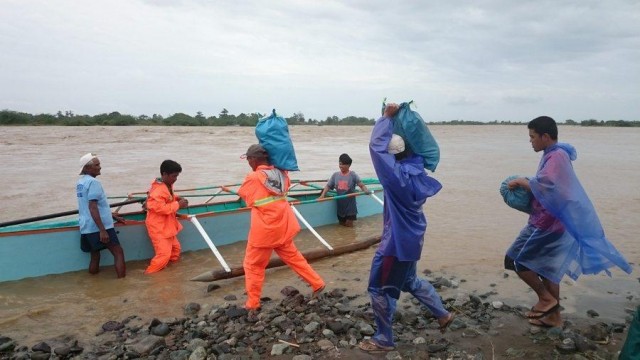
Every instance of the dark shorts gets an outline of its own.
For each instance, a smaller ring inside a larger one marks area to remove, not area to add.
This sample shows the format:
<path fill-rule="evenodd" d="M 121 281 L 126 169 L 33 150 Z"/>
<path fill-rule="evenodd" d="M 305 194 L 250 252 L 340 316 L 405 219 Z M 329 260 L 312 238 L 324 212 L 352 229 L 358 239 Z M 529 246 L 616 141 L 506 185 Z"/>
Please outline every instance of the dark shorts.
<path fill-rule="evenodd" d="M 337 217 L 339 221 L 340 224 L 345 224 L 347 220 L 351 220 L 353 221 L 357 220 L 357 215 L 348 215 L 343 217 L 338 215 Z"/>
<path fill-rule="evenodd" d="M 514 259 L 513 259 L 507 255 L 505 255 L 504 263 L 504 267 L 506 270 L 510 270 L 518 272 L 523 271 L 529 271 L 531 270 L 519 264 L 516 269 L 515 263 Z"/>
<path fill-rule="evenodd" d="M 107 244 L 100 242 L 100 233 L 98 232 L 86 234 L 81 234 L 80 243 L 80 247 L 83 252 L 93 252 L 102 250 L 107 248 L 108 245 L 120 245 L 118 237 L 116 232 L 114 228 L 106 230 L 109 236 L 110 240 Z"/>

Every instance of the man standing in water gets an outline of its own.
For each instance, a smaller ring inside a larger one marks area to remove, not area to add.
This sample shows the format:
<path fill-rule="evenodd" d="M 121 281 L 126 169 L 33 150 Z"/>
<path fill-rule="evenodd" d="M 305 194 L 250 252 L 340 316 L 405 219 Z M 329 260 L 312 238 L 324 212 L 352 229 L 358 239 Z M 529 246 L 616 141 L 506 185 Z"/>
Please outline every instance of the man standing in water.
<path fill-rule="evenodd" d="M 76 188 L 79 212 L 79 226 L 81 237 L 81 251 L 92 253 L 89 268 L 89 273 L 94 274 L 99 273 L 100 251 L 106 248 L 113 254 L 115 267 L 118 278 L 125 278 L 126 272 L 124 253 L 114 228 L 114 217 L 119 221 L 124 221 L 112 214 L 105 192 L 100 182 L 96 177 L 101 174 L 101 168 L 100 161 L 95 154 L 89 153 L 80 158 L 81 176 L 77 183 Z"/>
<path fill-rule="evenodd" d="M 440 331 L 444 333 L 455 317 L 445 309 L 439 296 L 428 280 L 417 278 L 416 265 L 421 255 L 427 223 L 422 207 L 426 199 L 438 193 L 442 187 L 440 183 L 426 174 L 422 157 L 412 153 L 406 148 L 402 138 L 393 134 L 393 118 L 397 113 L 399 108 L 397 104 L 388 104 L 385 108 L 383 116 L 376 123 L 373 129 L 369 146 L 372 160 L 376 173 L 384 190 L 383 230 L 380 244 L 374 256 L 371 267 L 368 289 L 377 328 L 375 333 L 371 339 L 360 342 L 359 349 L 369 352 L 389 351 L 395 348 L 393 336 L 392 322 L 396 307 L 396 302 L 402 292 L 409 292 L 423 305 L 427 307 L 437 319 Z"/>
<path fill-rule="evenodd" d="M 576 150 L 572 145 L 558 142 L 558 129 L 555 121 L 547 116 L 541 116 L 528 123 L 530 141 L 535 152 L 543 152 L 536 175 L 530 179 L 518 178 L 508 183 L 510 189 L 521 187 L 532 193 L 532 210 L 528 222 L 507 252 L 505 258 L 505 268 L 514 271 L 538 295 L 538 301 L 525 315 L 532 325 L 544 327 L 561 327 L 563 323 L 560 313 L 560 282 L 565 273 L 575 280 L 582 274 L 596 274 L 616 265 L 629 274 L 632 268 L 624 258 L 607 239 L 596 212 L 574 171 L 571 162 L 577 158 Z"/>
<path fill-rule="evenodd" d="M 166 160 L 161 163 L 160 170 L 161 177 L 154 180 L 151 184 L 148 194 L 146 204 L 147 213 L 145 223 L 147 230 L 155 252 L 155 256 L 151 260 L 144 273 L 151 274 L 162 270 L 171 262 L 176 262 L 180 259 L 181 247 L 177 234 L 181 231 L 182 227 L 177 218 L 177 213 L 179 209 L 185 208 L 189 205 L 187 199 L 175 195 L 173 191 L 173 186 L 182 171 L 181 165 L 172 160 Z"/>
<path fill-rule="evenodd" d="M 290 186 L 290 180 L 286 171 L 281 170 L 269 164 L 267 151 L 260 145 L 256 144 L 250 146 L 245 155 L 249 165 L 253 171 L 247 175 L 238 191 L 239 196 L 245 201 L 247 207 L 251 208 L 251 224 L 243 265 L 245 272 L 245 280 L 247 296 L 245 308 L 250 311 L 249 318 L 252 322 L 257 320 L 255 310 L 260 309 L 260 298 L 265 276 L 265 270 L 273 251 L 306 282 L 312 287 L 313 291 L 312 297 L 316 297 L 325 287 L 325 282 L 311 267 L 293 243 L 293 239 L 301 229 L 287 199 L 286 194 Z"/>

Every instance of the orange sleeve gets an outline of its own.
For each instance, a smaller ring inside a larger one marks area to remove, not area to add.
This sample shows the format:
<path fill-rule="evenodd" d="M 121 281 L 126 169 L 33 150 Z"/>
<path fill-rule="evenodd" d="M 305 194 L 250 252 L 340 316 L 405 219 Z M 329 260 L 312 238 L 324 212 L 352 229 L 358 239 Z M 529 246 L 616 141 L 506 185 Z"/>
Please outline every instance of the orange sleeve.
<path fill-rule="evenodd" d="M 155 187 L 149 192 L 146 205 L 148 211 L 152 211 L 159 214 L 165 215 L 169 215 L 177 213 L 179 205 L 175 198 L 171 202 L 171 195 L 166 187 L 167 186 L 159 186 Z"/>
<path fill-rule="evenodd" d="M 241 186 L 238 190 L 239 195 L 245 202 L 248 207 L 252 207 L 256 199 L 256 194 L 258 189 L 262 186 L 262 182 L 259 175 L 263 172 L 255 172 L 255 171 L 248 174 L 245 178 Z"/>

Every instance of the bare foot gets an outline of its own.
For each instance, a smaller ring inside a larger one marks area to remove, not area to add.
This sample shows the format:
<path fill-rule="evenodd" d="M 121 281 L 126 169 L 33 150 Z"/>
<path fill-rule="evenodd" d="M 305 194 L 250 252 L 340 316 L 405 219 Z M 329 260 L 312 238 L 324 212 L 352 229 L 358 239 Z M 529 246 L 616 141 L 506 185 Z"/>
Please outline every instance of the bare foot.
<path fill-rule="evenodd" d="M 441 333 L 445 333 L 447 329 L 451 324 L 453 321 L 455 317 L 452 313 L 449 313 L 449 314 L 443 317 L 437 319 L 439 325 L 439 329 Z"/>

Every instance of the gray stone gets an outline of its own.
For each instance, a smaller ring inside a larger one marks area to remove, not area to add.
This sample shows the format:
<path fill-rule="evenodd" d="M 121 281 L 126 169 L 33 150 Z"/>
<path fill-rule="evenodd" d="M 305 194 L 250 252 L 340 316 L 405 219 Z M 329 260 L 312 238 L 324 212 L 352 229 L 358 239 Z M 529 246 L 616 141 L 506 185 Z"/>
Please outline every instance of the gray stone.
<path fill-rule="evenodd" d="M 51 347 L 45 342 L 40 342 L 32 347 L 31 350 L 35 352 L 41 352 L 50 353 L 51 351 Z"/>
<path fill-rule="evenodd" d="M 590 317 L 594 318 L 599 316 L 599 313 L 594 310 L 591 309 L 587 311 L 587 315 Z"/>
<path fill-rule="evenodd" d="M 453 331 L 467 327 L 467 325 L 463 320 L 458 317 L 455 317 L 452 322 L 449 326 L 449 330 Z"/>
<path fill-rule="evenodd" d="M 184 314 L 187 316 L 193 316 L 198 314 L 198 313 L 201 309 L 201 305 L 197 303 L 192 303 L 194 302 L 187 304 L 184 309 Z"/>
<path fill-rule="evenodd" d="M 203 360 L 207 359 L 207 352 L 204 346 L 198 346 L 190 355 L 188 359 L 189 360 Z"/>
<path fill-rule="evenodd" d="M 328 337 L 334 337 L 335 335 L 333 331 L 329 329 L 323 329 L 322 332 L 323 336 Z"/>
<path fill-rule="evenodd" d="M 359 321 L 356 325 L 360 333 L 364 335 L 369 336 L 373 335 L 375 332 L 375 331 L 371 325 L 366 323 L 362 321 Z"/>
<path fill-rule="evenodd" d="M 141 355 L 146 355 L 150 353 L 154 349 L 160 346 L 166 346 L 165 338 L 153 335 L 148 335 L 139 340 L 135 343 L 131 344 L 127 346 L 127 350 L 133 351 Z"/>
<path fill-rule="evenodd" d="M 207 345 L 207 341 L 199 338 L 195 338 L 190 341 L 189 342 L 185 348 L 190 351 L 194 351 L 199 347 L 206 347 Z"/>
<path fill-rule="evenodd" d="M 297 355 L 292 358 L 292 360 L 310 360 L 314 359 L 310 356 L 305 354 L 301 355 Z"/>
<path fill-rule="evenodd" d="M 570 338 L 567 338 L 562 341 L 562 343 L 557 345 L 556 348 L 561 354 L 567 354 L 575 352 L 577 349 L 574 340 Z"/>
<path fill-rule="evenodd" d="M 1 344 L 0 345 L 0 352 L 7 352 L 12 350 L 15 348 L 16 344 L 13 340 L 9 340 L 11 341 L 7 341 Z"/>
<path fill-rule="evenodd" d="M 186 350 L 182 349 L 183 350 L 172 351 L 169 355 L 169 359 L 172 360 L 186 360 L 189 358 L 190 352 Z"/>
<path fill-rule="evenodd" d="M 105 331 L 116 331 L 121 329 L 124 328 L 124 324 L 120 323 L 122 322 L 112 321 L 108 321 L 102 325 L 102 329 Z"/>
<path fill-rule="evenodd" d="M 325 351 L 336 348 L 335 347 L 334 345 L 331 341 L 324 339 L 317 341 L 317 343 L 318 347 L 322 350 Z"/>
<path fill-rule="evenodd" d="M 313 321 L 311 322 L 305 326 L 304 327 L 304 331 L 307 333 L 315 333 L 318 328 L 320 324 L 317 322 Z"/>
<path fill-rule="evenodd" d="M 521 349 L 509 348 L 506 351 L 507 356 L 515 358 L 521 358 L 525 356 L 526 355 L 526 351 Z"/>
<path fill-rule="evenodd" d="M 413 339 L 412 343 L 416 345 L 418 344 L 422 344 L 426 343 L 426 339 L 423 337 L 415 337 L 417 338 Z"/>
<path fill-rule="evenodd" d="M 221 286 L 217 284 L 209 284 L 207 288 L 207 292 L 211 292 L 220 288 Z"/>
<path fill-rule="evenodd" d="M 397 351 L 391 351 L 387 353 L 385 357 L 386 360 L 399 360 L 403 359 L 402 355 Z"/>
<path fill-rule="evenodd" d="M 167 324 L 162 323 L 156 326 L 151 329 L 151 333 L 154 335 L 160 336 L 164 336 L 170 333 L 171 330 Z"/>
<path fill-rule="evenodd" d="M 51 355 L 51 353 L 39 352 L 32 352 L 30 358 L 30 359 L 35 360 L 46 360 L 50 359 Z"/>
<path fill-rule="evenodd" d="M 57 347 L 54 349 L 54 353 L 59 356 L 64 358 L 65 357 L 71 353 L 70 347 L 68 346 L 59 346 L 61 347 Z"/>
<path fill-rule="evenodd" d="M 278 343 L 273 345 L 271 350 L 270 355 L 273 356 L 283 355 L 284 351 L 289 347 L 289 345 L 281 343 Z"/>

